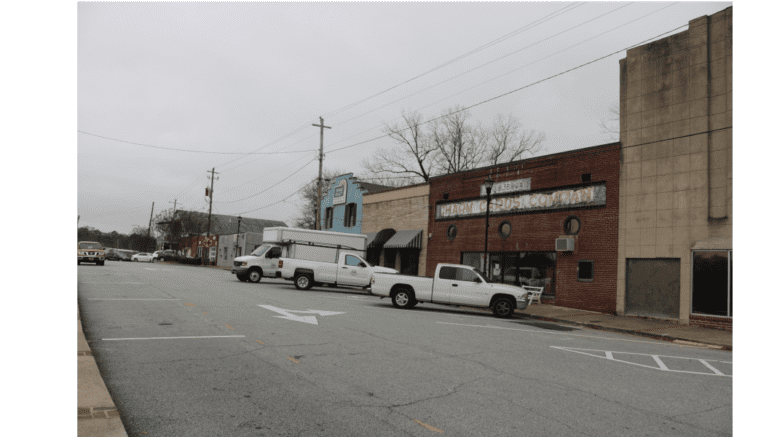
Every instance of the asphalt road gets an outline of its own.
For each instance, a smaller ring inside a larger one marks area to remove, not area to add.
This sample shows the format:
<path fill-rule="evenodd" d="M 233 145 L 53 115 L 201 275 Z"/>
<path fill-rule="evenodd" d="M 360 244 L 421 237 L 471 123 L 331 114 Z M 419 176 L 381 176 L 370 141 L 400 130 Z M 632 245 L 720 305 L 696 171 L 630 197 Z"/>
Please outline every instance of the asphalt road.
<path fill-rule="evenodd" d="M 259 284 L 242 283 L 225 270 L 168 264 L 106 262 L 106 266 L 82 265 L 78 267 L 78 297 L 85 334 L 130 436 L 433 436 L 441 433 L 452 436 L 707 436 L 732 434 L 732 352 L 689 347 L 637 337 L 533 321 L 519 315 L 504 321 L 477 310 L 426 304 L 410 310 L 395 310 L 388 299 L 365 295 L 363 291 L 322 287 L 300 292 L 289 282 L 269 279 Z"/>

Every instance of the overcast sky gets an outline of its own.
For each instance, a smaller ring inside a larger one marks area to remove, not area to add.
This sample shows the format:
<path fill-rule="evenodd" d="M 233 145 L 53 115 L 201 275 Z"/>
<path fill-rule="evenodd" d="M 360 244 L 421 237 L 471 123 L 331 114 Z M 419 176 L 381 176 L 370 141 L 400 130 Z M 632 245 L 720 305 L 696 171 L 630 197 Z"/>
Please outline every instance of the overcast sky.
<path fill-rule="evenodd" d="M 128 233 L 134 225 L 147 226 L 153 201 L 155 214 L 176 204 L 179 208 L 207 211 L 208 170 L 216 167 L 213 213 L 282 220 L 291 225 L 300 211 L 299 197 L 292 194 L 317 177 L 318 117 L 326 119 L 324 167 L 367 178 L 360 164 L 378 149 L 393 146 L 387 138 L 337 150 L 381 135 L 381 124 L 395 120 L 403 109 L 418 110 L 429 119 L 452 105 L 471 106 L 519 88 L 529 87 L 471 108 L 472 119 L 488 122 L 499 113 L 517 116 L 525 127 L 547 133 L 546 154 L 612 142 L 597 125 L 619 97 L 619 59 L 626 57 L 624 49 L 656 37 L 685 31 L 689 20 L 725 9 L 731 2 L 653 3 L 79 3 L 77 8 L 77 135 L 79 225 Z M 536 85 L 531 84 L 615 52 L 619 53 Z M 255 195 L 291 175 L 288 179 L 260 195 Z"/>

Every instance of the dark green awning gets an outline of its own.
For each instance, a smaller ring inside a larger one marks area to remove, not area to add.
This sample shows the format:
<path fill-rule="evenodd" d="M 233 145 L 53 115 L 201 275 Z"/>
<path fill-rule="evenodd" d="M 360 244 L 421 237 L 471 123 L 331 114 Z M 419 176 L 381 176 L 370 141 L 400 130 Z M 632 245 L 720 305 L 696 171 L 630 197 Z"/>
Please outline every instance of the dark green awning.
<path fill-rule="evenodd" d="M 392 236 L 383 246 L 385 248 L 408 248 L 421 249 L 422 239 L 422 230 L 401 230 Z"/>

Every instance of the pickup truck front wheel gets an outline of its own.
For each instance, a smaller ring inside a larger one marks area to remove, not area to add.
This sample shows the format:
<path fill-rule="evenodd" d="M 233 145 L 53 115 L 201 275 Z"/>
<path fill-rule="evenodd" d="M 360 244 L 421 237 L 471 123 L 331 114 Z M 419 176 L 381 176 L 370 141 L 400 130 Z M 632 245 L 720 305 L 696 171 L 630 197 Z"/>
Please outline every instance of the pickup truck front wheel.
<path fill-rule="evenodd" d="M 413 308 L 417 303 L 417 302 L 411 292 L 405 289 L 399 289 L 392 297 L 392 303 L 395 308 L 406 309 Z"/>
<path fill-rule="evenodd" d="M 310 289 L 313 285 L 313 281 L 308 274 L 298 274 L 294 279 L 294 283 L 296 288 L 300 290 L 306 290 Z"/>
<path fill-rule="evenodd" d="M 263 274 L 261 270 L 257 269 L 253 269 L 248 272 L 248 280 L 253 283 L 258 283 L 261 281 L 262 277 Z"/>
<path fill-rule="evenodd" d="M 494 315 L 499 318 L 508 318 L 512 316 L 515 306 L 512 300 L 507 298 L 501 297 L 494 301 L 492 310 Z"/>

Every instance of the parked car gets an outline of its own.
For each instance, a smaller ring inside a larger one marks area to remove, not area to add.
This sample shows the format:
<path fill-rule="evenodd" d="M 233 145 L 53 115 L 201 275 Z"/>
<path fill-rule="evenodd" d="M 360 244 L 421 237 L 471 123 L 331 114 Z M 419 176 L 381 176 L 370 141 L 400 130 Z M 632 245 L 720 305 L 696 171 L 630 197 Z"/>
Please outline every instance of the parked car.
<path fill-rule="evenodd" d="M 84 262 L 94 263 L 99 266 L 104 265 L 105 259 L 105 251 L 99 242 L 93 242 L 83 241 L 78 243 L 78 265 Z"/>
<path fill-rule="evenodd" d="M 131 259 L 134 262 L 152 262 L 153 258 L 152 254 L 146 253 L 140 253 L 133 255 Z"/>
<path fill-rule="evenodd" d="M 391 298 L 393 306 L 397 308 L 411 308 L 419 303 L 426 302 L 439 304 L 460 305 L 491 308 L 495 316 L 501 318 L 510 317 L 515 309 L 525 309 L 530 303 L 527 291 L 521 287 L 511 285 L 491 283 L 480 273 L 470 266 L 451 264 L 438 264 L 433 278 L 420 277 L 395 274 L 374 274 L 370 294 Z"/>
<path fill-rule="evenodd" d="M 168 261 L 172 261 L 177 260 L 183 256 L 182 254 L 173 250 L 163 250 L 159 251 L 156 251 L 152 256 L 155 261 L 163 262 L 167 260 Z"/>

